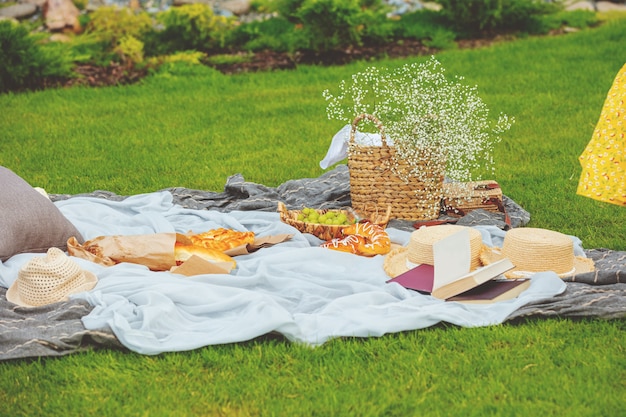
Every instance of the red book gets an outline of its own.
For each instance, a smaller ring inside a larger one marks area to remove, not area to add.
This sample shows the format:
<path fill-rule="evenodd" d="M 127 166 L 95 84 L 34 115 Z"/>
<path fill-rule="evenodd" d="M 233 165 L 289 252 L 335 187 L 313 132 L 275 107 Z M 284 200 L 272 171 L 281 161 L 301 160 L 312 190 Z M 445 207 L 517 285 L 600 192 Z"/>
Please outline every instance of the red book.
<path fill-rule="evenodd" d="M 515 298 L 530 286 L 530 279 L 509 279 L 507 280 L 491 280 L 465 292 L 447 299 L 446 301 L 454 301 L 466 303 L 488 303 Z"/>
<path fill-rule="evenodd" d="M 432 292 L 434 279 L 434 266 L 425 264 L 421 264 L 387 281 L 388 282 L 394 282 L 398 283 L 406 288 L 418 291 L 429 295 Z"/>

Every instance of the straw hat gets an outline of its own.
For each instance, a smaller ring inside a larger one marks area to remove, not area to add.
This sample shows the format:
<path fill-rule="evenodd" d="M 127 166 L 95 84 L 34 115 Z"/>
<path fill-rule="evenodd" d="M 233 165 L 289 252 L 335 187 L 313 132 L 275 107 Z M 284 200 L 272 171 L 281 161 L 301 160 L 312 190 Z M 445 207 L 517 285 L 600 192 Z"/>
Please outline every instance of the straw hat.
<path fill-rule="evenodd" d="M 411 233 L 410 240 L 407 246 L 392 249 L 386 256 L 383 265 L 385 272 L 391 277 L 395 277 L 420 264 L 434 265 L 434 260 L 433 245 L 440 240 L 464 229 L 468 230 L 470 237 L 470 246 L 471 260 L 470 269 L 473 270 L 481 266 L 480 254 L 483 249 L 483 245 L 481 233 L 476 229 L 466 226 L 445 224 L 420 228 Z"/>
<path fill-rule="evenodd" d="M 97 278 L 93 273 L 83 270 L 62 251 L 56 247 L 52 247 L 47 252 L 45 257 L 34 257 L 19 270 L 18 277 L 8 290 L 6 294 L 7 300 L 15 304 L 28 307 L 35 307 L 66 300 L 70 294 L 91 290 L 97 284 Z"/>
<path fill-rule="evenodd" d="M 481 261 L 486 265 L 506 257 L 516 266 L 504 275 L 509 278 L 516 278 L 527 277 L 537 272 L 552 271 L 563 278 L 582 273 L 594 271 L 594 263 L 592 259 L 574 255 L 574 247 L 573 240 L 568 236 L 555 231 L 536 228 L 516 228 L 506 232 L 502 248 L 489 248 L 480 253 Z"/>

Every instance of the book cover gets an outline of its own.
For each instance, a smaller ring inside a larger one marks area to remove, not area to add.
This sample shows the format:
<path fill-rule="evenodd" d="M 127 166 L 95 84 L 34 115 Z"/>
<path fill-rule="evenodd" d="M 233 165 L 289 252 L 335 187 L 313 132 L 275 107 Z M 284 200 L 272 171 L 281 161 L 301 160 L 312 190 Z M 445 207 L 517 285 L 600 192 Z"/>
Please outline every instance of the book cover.
<path fill-rule="evenodd" d="M 432 291 L 434 279 L 434 269 L 433 265 L 421 264 L 387 281 L 388 282 L 396 282 L 406 288 L 428 294 Z"/>
<path fill-rule="evenodd" d="M 467 303 L 488 303 L 512 299 L 518 296 L 530 286 L 530 279 L 516 279 L 518 280 L 509 279 L 497 280 L 490 280 L 478 286 L 458 295 L 449 298 L 445 301 L 453 301 Z"/>

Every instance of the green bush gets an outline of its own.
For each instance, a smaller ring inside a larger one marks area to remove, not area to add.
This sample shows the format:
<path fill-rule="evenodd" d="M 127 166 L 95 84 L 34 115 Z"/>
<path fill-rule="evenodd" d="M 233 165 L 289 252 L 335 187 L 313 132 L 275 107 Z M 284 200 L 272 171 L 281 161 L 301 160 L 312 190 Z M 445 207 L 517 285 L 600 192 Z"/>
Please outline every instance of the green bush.
<path fill-rule="evenodd" d="M 35 35 L 31 33 L 23 26 L 8 20 L 1 20 L 0 25 L 0 82 L 0 93 L 30 89 L 42 88 L 46 82 L 50 82 L 57 78 L 67 78 L 73 76 L 72 68 L 73 66 L 72 55 L 65 44 L 54 42 L 43 43 L 44 34 Z"/>
<path fill-rule="evenodd" d="M 304 0 L 294 14 L 302 28 L 308 49 L 319 51 L 326 51 L 356 45 L 362 45 L 364 40 L 373 41 L 383 41 L 392 34 L 391 25 L 385 26 L 387 22 L 386 11 L 379 0 L 372 1 L 354 0 Z"/>
<path fill-rule="evenodd" d="M 598 24 L 599 20 L 595 12 L 584 10 L 574 10 L 572 11 L 560 11 L 562 12 L 542 16 L 536 19 L 535 24 L 530 31 L 531 33 L 540 34 L 545 34 L 553 30 L 557 30 L 565 26 L 577 28 L 586 28 Z"/>
<path fill-rule="evenodd" d="M 298 11 L 302 6 L 305 0 L 267 0 L 267 8 L 272 12 L 276 12 L 280 17 L 284 18 L 293 23 L 296 24 L 300 23 L 300 19 L 298 15 Z"/>
<path fill-rule="evenodd" d="M 365 44 L 378 44 L 386 42 L 393 38 L 395 23 L 386 17 L 387 10 L 379 0 L 275 0 L 266 3 L 265 10 L 277 13 L 278 16 L 262 21 L 257 21 L 244 24 L 235 30 L 231 40 L 233 46 L 240 46 L 249 51 L 268 49 L 280 52 L 294 52 L 300 50 L 311 50 L 319 52 Z"/>
<path fill-rule="evenodd" d="M 104 6 L 91 13 L 86 28 L 86 34 L 92 35 L 94 39 L 89 44 L 94 62 L 106 65 L 107 59 L 123 62 L 132 65 L 143 61 L 144 52 L 143 41 L 153 30 L 153 20 L 147 12 L 139 11 L 135 12 L 128 8 L 123 8 L 112 6 Z"/>
<path fill-rule="evenodd" d="M 242 24 L 233 30 L 229 38 L 228 43 L 231 47 L 248 51 L 252 51 L 271 50 L 279 52 L 294 52 L 306 45 L 302 31 L 297 29 L 295 24 L 280 16 L 260 21 L 254 21 Z"/>
<path fill-rule="evenodd" d="M 423 40 L 426 45 L 429 41 L 438 45 L 445 44 L 449 48 L 457 37 L 457 34 L 442 23 L 442 18 L 437 11 L 422 9 L 401 16 L 394 26 L 394 36 L 401 39 L 410 39 Z"/>
<path fill-rule="evenodd" d="M 442 50 L 450 49 L 454 49 L 458 46 L 455 41 L 455 33 L 445 29 L 441 28 L 436 30 L 428 37 L 423 40 L 423 44 L 428 47 L 437 49 Z"/>
<path fill-rule="evenodd" d="M 556 14 L 556 17 L 561 19 L 561 22 L 565 25 L 577 28 L 585 28 L 594 26 L 598 25 L 600 21 L 596 13 L 592 11 L 586 10 L 573 10 L 571 11 L 564 11 Z"/>
<path fill-rule="evenodd" d="M 70 43 L 68 43 L 72 51 L 74 62 L 79 63 L 87 63 L 99 66 L 107 66 L 111 61 L 115 61 L 119 58 L 113 50 L 113 47 L 110 40 L 105 40 L 97 34 L 89 33 L 84 33 L 79 36 L 73 37 Z"/>
<path fill-rule="evenodd" d="M 563 8 L 560 2 L 548 3 L 542 0 L 437 0 L 436 2 L 442 6 L 440 13 L 446 25 L 461 35 L 472 37 L 490 35 L 498 33 L 517 32 L 529 33 L 530 29 L 534 28 L 538 17 L 555 13 Z"/>
<path fill-rule="evenodd" d="M 360 25 L 363 44 L 383 44 L 393 39 L 394 30 L 396 23 L 387 17 L 387 8 L 382 6 L 381 1 L 373 1 L 369 2 L 365 1 L 361 1 L 361 8 L 362 12 Z"/>
<path fill-rule="evenodd" d="M 157 14 L 156 18 L 159 23 L 163 25 L 163 30 L 156 32 L 150 42 L 146 42 L 147 48 L 151 54 L 157 55 L 186 50 L 195 50 L 205 52 L 219 51 L 224 48 L 229 34 L 235 26 L 235 19 L 221 16 L 216 16 L 210 6 L 203 4 L 197 3 L 168 9 L 168 10 Z"/>
<path fill-rule="evenodd" d="M 105 6 L 99 8 L 91 14 L 86 27 L 86 32 L 99 34 L 104 38 L 112 41 L 113 43 L 125 37 L 131 36 L 140 39 L 153 29 L 153 20 L 147 12 L 139 11 L 135 12 L 128 8 L 124 8 L 113 6 Z"/>

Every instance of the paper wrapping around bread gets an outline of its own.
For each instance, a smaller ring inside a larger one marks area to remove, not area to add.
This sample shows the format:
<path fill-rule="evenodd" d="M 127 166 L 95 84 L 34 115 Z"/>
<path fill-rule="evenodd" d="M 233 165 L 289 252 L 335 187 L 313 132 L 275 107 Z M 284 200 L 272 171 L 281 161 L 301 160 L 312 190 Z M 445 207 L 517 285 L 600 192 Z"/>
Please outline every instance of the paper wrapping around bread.
<path fill-rule="evenodd" d="M 175 233 L 157 233 L 144 235 L 122 235 L 100 236 L 90 240 L 81 245 L 75 238 L 70 238 L 67 243 L 69 255 L 88 260 L 101 265 L 110 266 L 124 262 L 143 265 L 154 271 L 165 271 L 176 265 L 174 254 L 174 244 L 180 239 L 183 243 L 188 241 L 184 235 Z"/>
<path fill-rule="evenodd" d="M 240 232 L 248 233 L 241 245 L 220 254 L 211 251 L 207 248 L 201 247 L 195 256 L 187 256 L 187 260 L 194 258 L 193 269 L 189 266 L 183 269 L 179 269 L 181 265 L 177 265 L 175 247 L 194 245 L 189 235 L 174 233 L 159 233 L 143 235 L 122 235 L 100 236 L 81 244 L 74 237 L 67 240 L 68 254 L 105 266 L 112 266 L 119 263 L 125 262 L 143 265 L 154 271 L 176 271 L 193 270 L 194 274 L 211 273 L 229 273 L 236 265 L 233 256 L 251 253 L 262 247 L 270 246 L 290 239 L 291 235 L 268 236 L 253 240 L 253 244 L 246 244 L 250 239 L 249 234 L 253 232 Z M 205 262 L 203 267 L 199 259 Z M 216 264 L 220 269 L 213 268 Z"/>
<path fill-rule="evenodd" d="M 154 271 L 168 271 L 180 264 L 181 260 L 177 263 L 175 247 L 186 247 L 186 256 L 179 252 L 179 256 L 184 256 L 186 261 L 192 254 L 190 246 L 192 244 L 189 238 L 183 234 L 173 233 L 156 233 L 144 235 L 122 235 L 100 236 L 90 240 L 81 245 L 75 238 L 70 238 L 67 243 L 69 254 L 105 266 L 110 266 L 124 262 L 143 265 Z M 207 261 L 226 263 L 225 268 L 227 273 L 234 267 L 235 263 L 232 257 L 219 252 L 200 247 L 195 254 Z"/>

